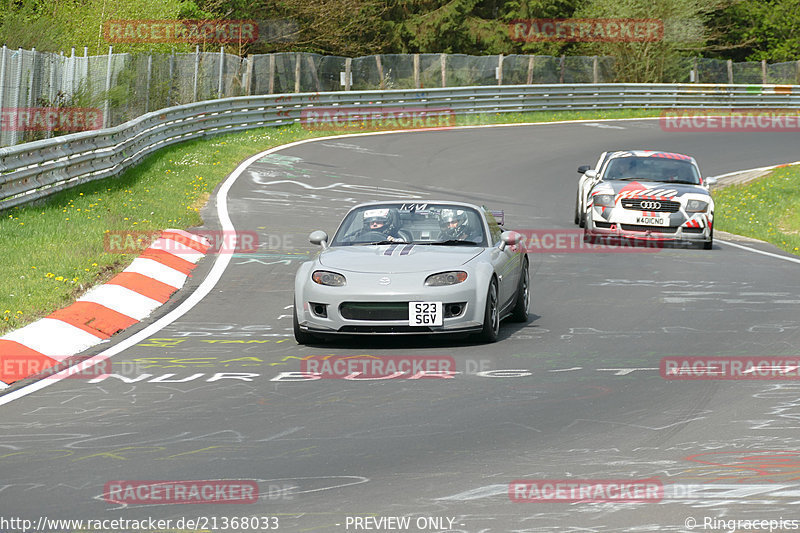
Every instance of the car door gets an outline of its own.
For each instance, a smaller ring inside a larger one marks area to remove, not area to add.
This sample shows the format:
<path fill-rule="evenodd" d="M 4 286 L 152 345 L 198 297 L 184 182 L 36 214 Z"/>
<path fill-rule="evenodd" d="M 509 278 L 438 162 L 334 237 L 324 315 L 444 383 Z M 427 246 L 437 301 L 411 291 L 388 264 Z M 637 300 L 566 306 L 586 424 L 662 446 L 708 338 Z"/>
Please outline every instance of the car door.
<path fill-rule="evenodd" d="M 505 307 L 516 295 L 521 269 L 523 254 L 518 252 L 516 247 L 506 246 L 502 251 L 500 248 L 502 229 L 491 214 L 487 212 L 486 216 L 489 227 L 489 236 L 491 247 L 491 261 L 498 278 L 498 297 L 501 309 Z"/>

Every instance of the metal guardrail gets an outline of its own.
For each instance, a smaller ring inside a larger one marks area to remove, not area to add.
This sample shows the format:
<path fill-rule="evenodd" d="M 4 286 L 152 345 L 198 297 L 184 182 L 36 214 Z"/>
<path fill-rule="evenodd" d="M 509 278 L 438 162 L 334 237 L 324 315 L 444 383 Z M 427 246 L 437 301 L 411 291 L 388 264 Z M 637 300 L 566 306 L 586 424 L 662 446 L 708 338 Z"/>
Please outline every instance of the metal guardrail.
<path fill-rule="evenodd" d="M 172 107 L 149 113 L 118 126 L 106 129 L 77 133 L 0 149 L 0 210 L 28 203 L 76 185 L 117 175 L 160 148 L 189 139 L 259 127 L 288 125 L 300 121 L 302 110 L 312 107 L 358 107 L 365 110 L 387 108 L 449 108 L 459 115 L 538 111 L 663 108 L 800 108 L 800 86 L 705 85 L 697 84 L 595 84 L 558 85 L 491 86 L 431 89 L 305 93 L 226 98 Z"/>

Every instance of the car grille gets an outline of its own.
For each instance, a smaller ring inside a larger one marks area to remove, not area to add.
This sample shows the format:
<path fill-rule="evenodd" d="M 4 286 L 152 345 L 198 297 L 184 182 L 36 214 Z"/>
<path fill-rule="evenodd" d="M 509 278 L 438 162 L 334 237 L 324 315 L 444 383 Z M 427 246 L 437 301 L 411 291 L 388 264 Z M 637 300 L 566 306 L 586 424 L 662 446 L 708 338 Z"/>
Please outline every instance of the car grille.
<path fill-rule="evenodd" d="M 624 209 L 652 212 L 664 212 L 671 213 L 678 212 L 681 203 L 674 201 L 664 201 L 658 200 L 638 199 L 640 198 L 632 199 L 623 199 L 621 202 Z M 651 208 L 645 209 L 641 207 L 642 202 L 654 202 L 660 204 L 660 207 L 656 209 Z"/>
<path fill-rule="evenodd" d="M 340 314 L 343 318 L 352 320 L 375 321 L 386 321 L 409 320 L 408 302 L 345 302 L 339 305 Z M 463 315 L 467 305 L 466 302 L 444 303 L 443 314 L 444 318 L 453 318 Z"/>
<path fill-rule="evenodd" d="M 408 320 L 409 316 L 408 302 L 345 302 L 339 305 L 340 314 L 343 318 L 353 320 L 372 320 L 379 321 L 383 320 L 387 321 Z"/>
<path fill-rule="evenodd" d="M 676 233 L 678 227 L 670 227 L 654 226 L 644 225 L 624 224 L 620 224 L 621 229 L 624 231 L 650 232 L 655 233 L 664 233 L 669 234 Z"/>

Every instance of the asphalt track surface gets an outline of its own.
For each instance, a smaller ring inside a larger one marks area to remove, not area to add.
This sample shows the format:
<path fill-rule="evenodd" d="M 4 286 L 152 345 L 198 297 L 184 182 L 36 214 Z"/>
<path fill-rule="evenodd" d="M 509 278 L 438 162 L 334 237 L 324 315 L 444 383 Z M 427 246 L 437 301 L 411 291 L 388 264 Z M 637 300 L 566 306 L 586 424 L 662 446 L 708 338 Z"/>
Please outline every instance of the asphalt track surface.
<path fill-rule="evenodd" d="M 333 232 L 344 213 L 356 202 L 395 197 L 465 200 L 505 210 L 508 228 L 571 228 L 578 164 L 593 164 L 601 151 L 611 149 L 657 149 L 692 154 L 707 176 L 795 160 L 800 136 L 790 133 L 665 133 L 653 119 L 594 124 L 578 123 L 363 136 L 311 142 L 272 153 L 242 172 L 228 194 L 230 218 L 238 231 L 258 231 L 263 247 L 257 254 L 234 255 L 214 289 L 185 315 L 113 358 L 113 366 L 132 383 L 113 377 L 97 382 L 67 379 L 0 406 L 0 517 L 89 519 L 210 517 L 277 516 L 282 531 L 355 531 L 353 517 L 413 517 L 408 531 L 530 532 L 699 531 L 705 519 L 800 519 L 800 432 L 800 386 L 791 381 L 671 381 L 659 377 L 659 360 L 666 356 L 797 355 L 800 342 L 800 265 L 718 242 L 711 251 L 671 248 L 652 253 L 531 254 L 532 314 L 528 324 L 504 323 L 496 345 L 434 339 L 368 339 L 299 347 L 291 335 L 292 285 L 297 265 L 318 250 L 306 240 L 314 228 Z M 464 373 L 448 379 L 274 381 L 283 372 L 300 371 L 300 357 L 325 354 L 416 355 L 453 356 Z M 122 505 L 104 501 L 104 485 L 111 480 L 232 480 L 257 480 L 262 494 L 256 504 Z M 656 477 L 666 486 L 661 502 L 515 503 L 508 498 L 508 483 L 518 479 L 642 479 Z M 217 258 L 203 260 L 189 284 L 152 319 L 91 352 L 96 354 L 164 317 L 199 286 Z M 454 519 L 451 526 L 416 526 L 419 517 Z M 478 369 L 526 370 L 518 376 L 475 374 Z M 214 200 L 204 213 L 209 228 L 219 228 Z M 183 530 L 254 531 L 205 527 Z M 785 255 L 764 244 L 745 245 Z M 689 530 L 685 519 L 696 518 L 699 527 Z M 680 494 L 687 484 L 702 489 Z"/>

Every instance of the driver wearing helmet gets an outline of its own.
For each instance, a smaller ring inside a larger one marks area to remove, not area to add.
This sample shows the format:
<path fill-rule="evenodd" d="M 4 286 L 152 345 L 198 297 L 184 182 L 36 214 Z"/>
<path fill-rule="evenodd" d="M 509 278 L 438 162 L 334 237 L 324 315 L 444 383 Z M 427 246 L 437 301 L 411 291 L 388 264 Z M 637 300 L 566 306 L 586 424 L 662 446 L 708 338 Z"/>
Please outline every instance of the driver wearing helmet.
<path fill-rule="evenodd" d="M 461 210 L 444 210 L 440 216 L 440 227 L 441 231 L 438 240 L 442 241 L 451 240 L 473 240 L 471 230 L 469 226 L 467 214 Z"/>
<path fill-rule="evenodd" d="M 364 212 L 363 221 L 363 227 L 359 235 L 364 236 L 370 233 L 377 233 L 381 234 L 389 241 L 408 242 L 407 238 L 397 233 L 398 221 L 399 217 L 396 209 L 390 208 L 383 208 L 381 209 L 371 209 Z"/>

